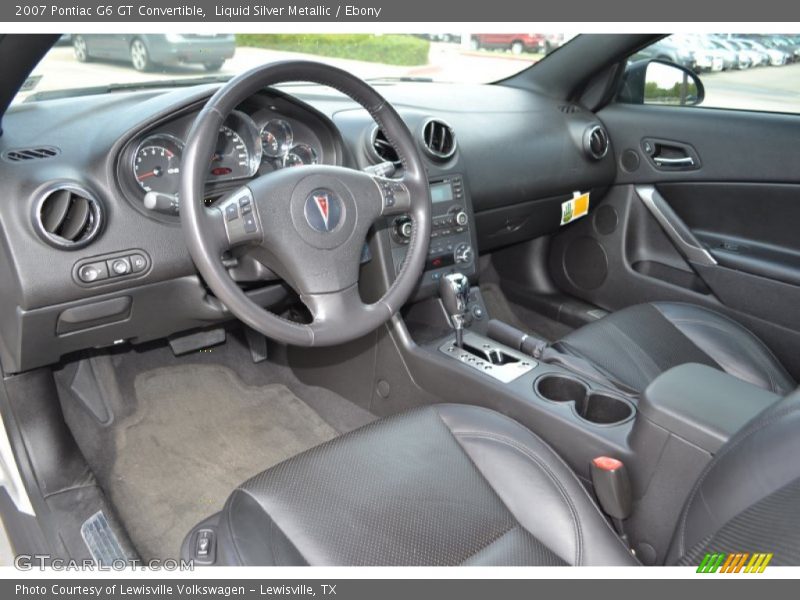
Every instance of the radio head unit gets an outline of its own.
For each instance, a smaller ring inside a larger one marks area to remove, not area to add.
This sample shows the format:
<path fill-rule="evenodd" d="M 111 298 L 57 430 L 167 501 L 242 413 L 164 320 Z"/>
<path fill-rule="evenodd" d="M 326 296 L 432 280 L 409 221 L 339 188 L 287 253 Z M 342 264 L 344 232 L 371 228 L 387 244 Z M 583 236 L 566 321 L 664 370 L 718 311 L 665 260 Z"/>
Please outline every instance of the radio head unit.
<path fill-rule="evenodd" d="M 477 272 L 474 245 L 473 219 L 470 200 L 461 175 L 432 178 L 429 183 L 432 207 L 432 225 L 427 264 L 420 287 L 422 291 L 435 290 L 440 278 L 446 273 L 460 272 L 470 277 Z M 411 218 L 405 215 L 394 218 L 390 224 L 390 234 L 391 254 L 395 273 L 399 272 L 406 253 L 412 230 Z"/>

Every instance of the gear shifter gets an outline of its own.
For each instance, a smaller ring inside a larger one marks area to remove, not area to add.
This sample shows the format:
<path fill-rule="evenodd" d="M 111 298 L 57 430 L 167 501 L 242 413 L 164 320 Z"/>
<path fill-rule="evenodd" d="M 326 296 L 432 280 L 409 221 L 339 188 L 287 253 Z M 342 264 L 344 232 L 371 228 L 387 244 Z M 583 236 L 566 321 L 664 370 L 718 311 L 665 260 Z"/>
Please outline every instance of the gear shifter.
<path fill-rule="evenodd" d="M 463 348 L 463 331 L 469 298 L 470 285 L 467 277 L 460 273 L 452 273 L 446 275 L 441 278 L 439 288 L 439 293 L 445 309 L 450 318 L 456 334 L 456 347 Z"/>

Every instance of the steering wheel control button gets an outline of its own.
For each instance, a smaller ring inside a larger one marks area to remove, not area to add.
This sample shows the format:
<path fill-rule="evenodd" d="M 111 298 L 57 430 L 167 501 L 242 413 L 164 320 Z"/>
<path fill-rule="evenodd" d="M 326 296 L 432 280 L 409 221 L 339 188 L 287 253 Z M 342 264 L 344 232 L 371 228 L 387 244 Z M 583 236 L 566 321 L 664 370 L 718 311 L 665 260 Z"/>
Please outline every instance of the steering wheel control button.
<path fill-rule="evenodd" d="M 78 278 L 85 283 L 91 283 L 108 278 L 108 272 L 106 264 L 102 262 L 83 265 L 78 270 Z"/>
<path fill-rule="evenodd" d="M 229 245 L 233 246 L 244 243 L 260 241 L 261 236 L 261 228 L 257 213 L 257 208 L 251 191 L 248 187 L 244 187 L 219 202 L 217 208 L 221 211 Z"/>
<path fill-rule="evenodd" d="M 254 215 L 251 213 L 243 216 L 244 231 L 249 234 L 256 233 L 258 230 L 258 228 Z"/>
<path fill-rule="evenodd" d="M 410 207 L 410 195 L 405 185 L 401 182 L 389 179 L 379 178 L 375 178 L 380 189 L 383 200 L 384 210 L 399 207 L 400 209 Z"/>
<path fill-rule="evenodd" d="M 132 272 L 131 263 L 127 257 L 123 257 L 107 261 L 111 276 L 121 276 L 126 275 Z"/>
<path fill-rule="evenodd" d="M 305 201 L 304 210 L 304 215 L 307 222 L 310 227 L 315 230 L 322 233 L 327 233 L 333 231 L 342 219 L 342 202 L 332 190 L 324 189 L 316 189 L 309 194 Z"/>
<path fill-rule="evenodd" d="M 130 261 L 132 269 L 132 272 L 137 273 L 144 271 L 147 267 L 147 260 L 143 255 L 139 254 L 135 254 L 130 256 Z"/>

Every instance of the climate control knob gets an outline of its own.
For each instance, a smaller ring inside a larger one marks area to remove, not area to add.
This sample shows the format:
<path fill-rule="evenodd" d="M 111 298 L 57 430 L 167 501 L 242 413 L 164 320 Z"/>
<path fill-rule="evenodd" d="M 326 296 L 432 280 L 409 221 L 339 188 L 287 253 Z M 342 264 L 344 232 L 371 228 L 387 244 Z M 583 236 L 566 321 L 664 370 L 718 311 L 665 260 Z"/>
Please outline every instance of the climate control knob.
<path fill-rule="evenodd" d="M 466 243 L 462 243 L 457 246 L 454 251 L 454 260 L 456 264 L 467 264 L 472 262 L 473 258 L 473 251 L 470 245 Z"/>
<path fill-rule="evenodd" d="M 468 214 L 464 211 L 459 211 L 455 216 L 455 221 L 458 226 L 464 226 L 468 224 Z"/>

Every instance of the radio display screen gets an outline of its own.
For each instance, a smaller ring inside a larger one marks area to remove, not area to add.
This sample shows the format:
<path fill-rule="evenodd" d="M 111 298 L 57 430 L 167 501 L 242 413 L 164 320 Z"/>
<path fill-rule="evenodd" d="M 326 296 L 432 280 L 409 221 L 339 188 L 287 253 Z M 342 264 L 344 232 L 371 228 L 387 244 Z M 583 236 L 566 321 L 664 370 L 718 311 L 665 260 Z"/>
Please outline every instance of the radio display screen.
<path fill-rule="evenodd" d="M 433 204 L 452 201 L 454 197 L 452 187 L 449 182 L 434 183 L 430 187 L 431 199 Z"/>

